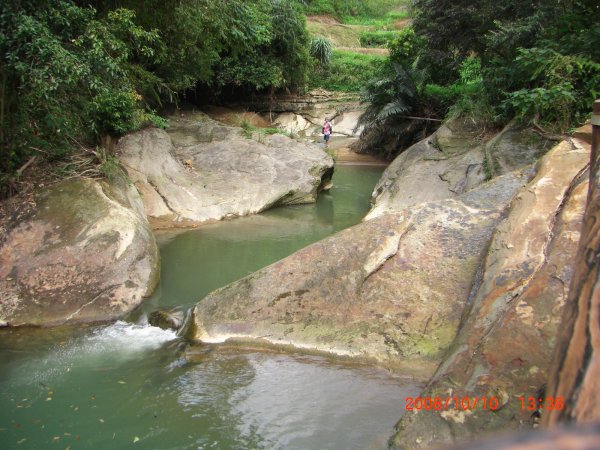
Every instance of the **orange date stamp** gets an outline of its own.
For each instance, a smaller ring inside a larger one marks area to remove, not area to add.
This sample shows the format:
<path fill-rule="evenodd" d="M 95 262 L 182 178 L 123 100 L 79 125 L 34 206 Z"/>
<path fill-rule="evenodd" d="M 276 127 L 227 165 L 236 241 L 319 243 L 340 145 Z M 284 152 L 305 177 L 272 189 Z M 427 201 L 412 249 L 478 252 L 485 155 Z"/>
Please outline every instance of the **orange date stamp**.
<path fill-rule="evenodd" d="M 410 411 L 418 411 L 422 410 L 431 411 L 445 411 L 449 410 L 472 411 L 478 409 L 495 411 L 500 408 L 500 400 L 496 397 L 470 397 L 466 396 L 462 397 L 437 397 L 406 397 L 406 401 L 405 410 Z"/>
<path fill-rule="evenodd" d="M 488 396 L 472 397 L 466 396 L 460 397 L 456 396 L 444 397 L 435 396 L 437 397 L 406 397 L 405 411 L 446 411 L 450 410 L 463 411 L 469 411 L 482 410 L 497 411 L 502 405 L 499 399 L 494 396 L 486 397 Z M 520 407 L 522 411 L 532 411 L 544 409 L 549 410 L 562 410 L 565 406 L 564 399 L 558 396 L 554 397 L 539 398 L 531 396 L 527 397 L 521 396 L 518 398 L 520 402 Z"/>

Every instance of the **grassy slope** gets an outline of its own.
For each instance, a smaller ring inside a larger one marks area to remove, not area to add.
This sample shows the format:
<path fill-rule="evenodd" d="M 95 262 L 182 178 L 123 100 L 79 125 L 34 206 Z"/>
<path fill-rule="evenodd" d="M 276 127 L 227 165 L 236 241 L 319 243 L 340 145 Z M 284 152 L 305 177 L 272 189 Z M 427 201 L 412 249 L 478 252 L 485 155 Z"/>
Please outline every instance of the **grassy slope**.
<path fill-rule="evenodd" d="M 334 49 L 331 65 L 328 69 L 318 69 L 311 75 L 310 88 L 321 88 L 334 91 L 358 92 L 367 80 L 377 76 L 379 69 L 379 64 L 383 62 L 388 53 L 384 45 L 365 47 L 361 46 L 360 37 L 362 33 L 368 32 L 372 33 L 387 32 L 400 29 L 410 23 L 407 0 L 401 0 L 388 3 L 394 3 L 386 13 L 377 17 L 361 16 L 346 16 L 340 21 L 330 15 L 315 15 L 307 17 L 307 28 L 311 36 L 323 36 L 330 40 Z"/>

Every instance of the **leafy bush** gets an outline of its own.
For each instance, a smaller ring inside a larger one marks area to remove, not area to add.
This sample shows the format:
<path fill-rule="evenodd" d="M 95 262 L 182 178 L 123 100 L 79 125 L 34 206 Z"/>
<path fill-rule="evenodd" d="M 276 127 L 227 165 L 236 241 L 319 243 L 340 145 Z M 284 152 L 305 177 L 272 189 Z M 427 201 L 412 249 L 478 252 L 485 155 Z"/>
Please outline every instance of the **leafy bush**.
<path fill-rule="evenodd" d="M 406 67 L 396 62 L 392 62 L 385 67 L 379 77 L 368 82 L 361 95 L 361 102 L 368 106 L 359 119 L 359 125 L 364 125 L 363 138 L 358 150 L 362 152 L 373 153 L 385 159 L 390 159 L 416 141 L 423 138 L 436 128 L 437 122 L 421 119 L 431 117 L 431 106 L 428 102 L 429 98 L 424 93 L 425 89 L 426 73 L 411 66 Z"/>
<path fill-rule="evenodd" d="M 134 92 L 124 92 L 117 90 L 107 90 L 94 97 L 90 103 L 92 121 L 99 131 L 105 131 L 117 135 L 121 135 L 133 130 L 139 125 L 136 120 L 137 101 L 140 97 Z"/>
<path fill-rule="evenodd" d="M 398 38 L 399 34 L 397 31 L 383 31 L 365 31 L 361 32 L 359 37 L 359 41 L 362 47 L 372 47 L 385 46 L 393 40 Z"/>
<path fill-rule="evenodd" d="M 455 118 L 460 117 L 469 119 L 471 122 L 476 123 L 483 127 L 494 124 L 496 116 L 484 84 L 481 61 L 480 57 L 470 56 L 463 61 L 459 70 L 459 79 L 451 86 L 456 94 L 454 101 L 449 111 L 449 116 Z"/>
<path fill-rule="evenodd" d="M 423 49 L 425 43 L 423 39 L 416 34 L 413 27 L 407 26 L 396 33 L 395 37 L 388 41 L 387 47 L 390 52 L 390 60 L 397 62 L 401 62 L 406 61 L 410 63 L 415 60 L 417 56 Z"/>
<path fill-rule="evenodd" d="M 10 174 L 30 155 L 35 154 L 50 159 L 60 158 L 68 154 L 74 141 L 93 141 L 95 134 L 124 132 L 132 129 L 143 105 L 133 94 L 137 80 L 136 76 L 145 72 L 140 65 L 135 73 L 128 70 L 142 60 L 148 63 L 154 60 L 155 50 L 161 45 L 157 32 L 145 30 L 134 24 L 134 12 L 121 9 L 109 12 L 104 18 L 98 19 L 95 9 L 78 7 L 69 0 L 32 1 L 25 2 L 3 2 L 0 11 L 0 80 L 2 84 L 0 108 L 0 143 L 4 157 L 0 159 L 0 171 Z"/>
<path fill-rule="evenodd" d="M 551 49 L 533 48 L 518 50 L 518 56 L 515 60 L 515 68 L 520 80 L 526 86 L 508 94 L 502 104 L 505 111 L 523 121 L 528 122 L 532 121 L 547 125 L 557 131 L 563 132 L 576 123 L 580 122 L 586 118 L 594 101 L 600 94 L 600 64 L 589 59 L 579 56 L 563 55 Z"/>
<path fill-rule="evenodd" d="M 523 0 L 486 0 L 479 3 L 477 8 L 472 8 L 472 2 L 457 0 L 450 2 L 434 0 L 415 0 L 415 19 L 413 23 L 415 31 L 426 42 L 417 56 L 420 66 L 426 68 L 436 85 L 455 86 L 460 92 L 452 112 L 481 117 L 508 120 L 515 116 L 525 122 L 534 122 L 551 128 L 556 131 L 563 131 L 581 122 L 588 115 L 594 100 L 599 94 L 598 64 L 600 64 L 600 24 L 597 19 L 598 5 L 592 0 L 530 2 Z M 463 83 L 463 64 L 477 54 L 481 63 L 481 80 Z"/>

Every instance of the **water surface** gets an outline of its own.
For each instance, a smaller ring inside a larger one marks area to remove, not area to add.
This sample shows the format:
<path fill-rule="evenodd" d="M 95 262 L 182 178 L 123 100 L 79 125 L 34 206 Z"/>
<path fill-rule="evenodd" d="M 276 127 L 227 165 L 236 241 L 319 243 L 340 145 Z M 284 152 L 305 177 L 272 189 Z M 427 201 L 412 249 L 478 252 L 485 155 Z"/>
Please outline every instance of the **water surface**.
<path fill-rule="evenodd" d="M 415 382 L 392 375 L 380 369 L 343 363 L 326 357 L 235 350 L 218 347 L 192 347 L 171 332 L 146 325 L 120 321 L 110 325 L 44 330 L 4 330 L 0 335 L 0 448 L 202 449 L 383 449 L 394 424 L 402 415 L 406 396 L 416 395 L 420 386 Z M 346 166 L 337 169 L 332 192 L 321 196 L 317 204 L 278 209 L 256 216 L 216 224 L 185 232 L 159 234 L 162 265 L 162 284 L 143 309 L 177 305 L 193 305 L 207 293 L 337 231 L 359 222 L 368 208 L 370 192 L 380 174 L 381 168 Z"/>
<path fill-rule="evenodd" d="M 285 257 L 306 246 L 343 229 L 359 223 L 369 210 L 371 192 L 382 172 L 383 166 L 337 166 L 333 177 L 334 187 L 328 192 L 320 195 L 316 204 L 301 205 L 272 209 L 261 214 L 203 226 L 195 230 L 158 232 L 157 237 L 161 253 L 161 284 L 145 306 L 146 311 L 160 306 L 193 305 L 210 292 Z"/>

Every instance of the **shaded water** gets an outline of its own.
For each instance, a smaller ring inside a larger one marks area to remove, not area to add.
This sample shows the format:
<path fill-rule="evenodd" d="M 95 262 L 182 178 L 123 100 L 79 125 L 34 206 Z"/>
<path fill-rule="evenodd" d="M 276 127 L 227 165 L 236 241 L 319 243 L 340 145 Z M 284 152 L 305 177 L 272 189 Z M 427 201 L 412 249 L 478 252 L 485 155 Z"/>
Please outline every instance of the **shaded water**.
<path fill-rule="evenodd" d="M 394 377 L 379 369 L 342 363 L 322 357 L 195 347 L 190 348 L 171 331 L 119 321 L 107 326 L 45 330 L 4 330 L 0 335 L 0 448 L 51 448 L 252 449 L 372 449 L 383 448 L 393 425 L 402 414 L 406 396 L 414 395 L 420 386 L 410 380 Z M 382 169 L 352 166 L 337 168 L 334 191 L 320 197 L 318 204 L 279 209 L 254 217 L 225 222 L 182 233 L 160 234 L 162 277 L 160 288 L 144 308 L 148 310 L 168 305 L 191 305 L 210 291 L 273 262 L 314 241 L 360 221 L 368 207 L 369 194 Z"/>

